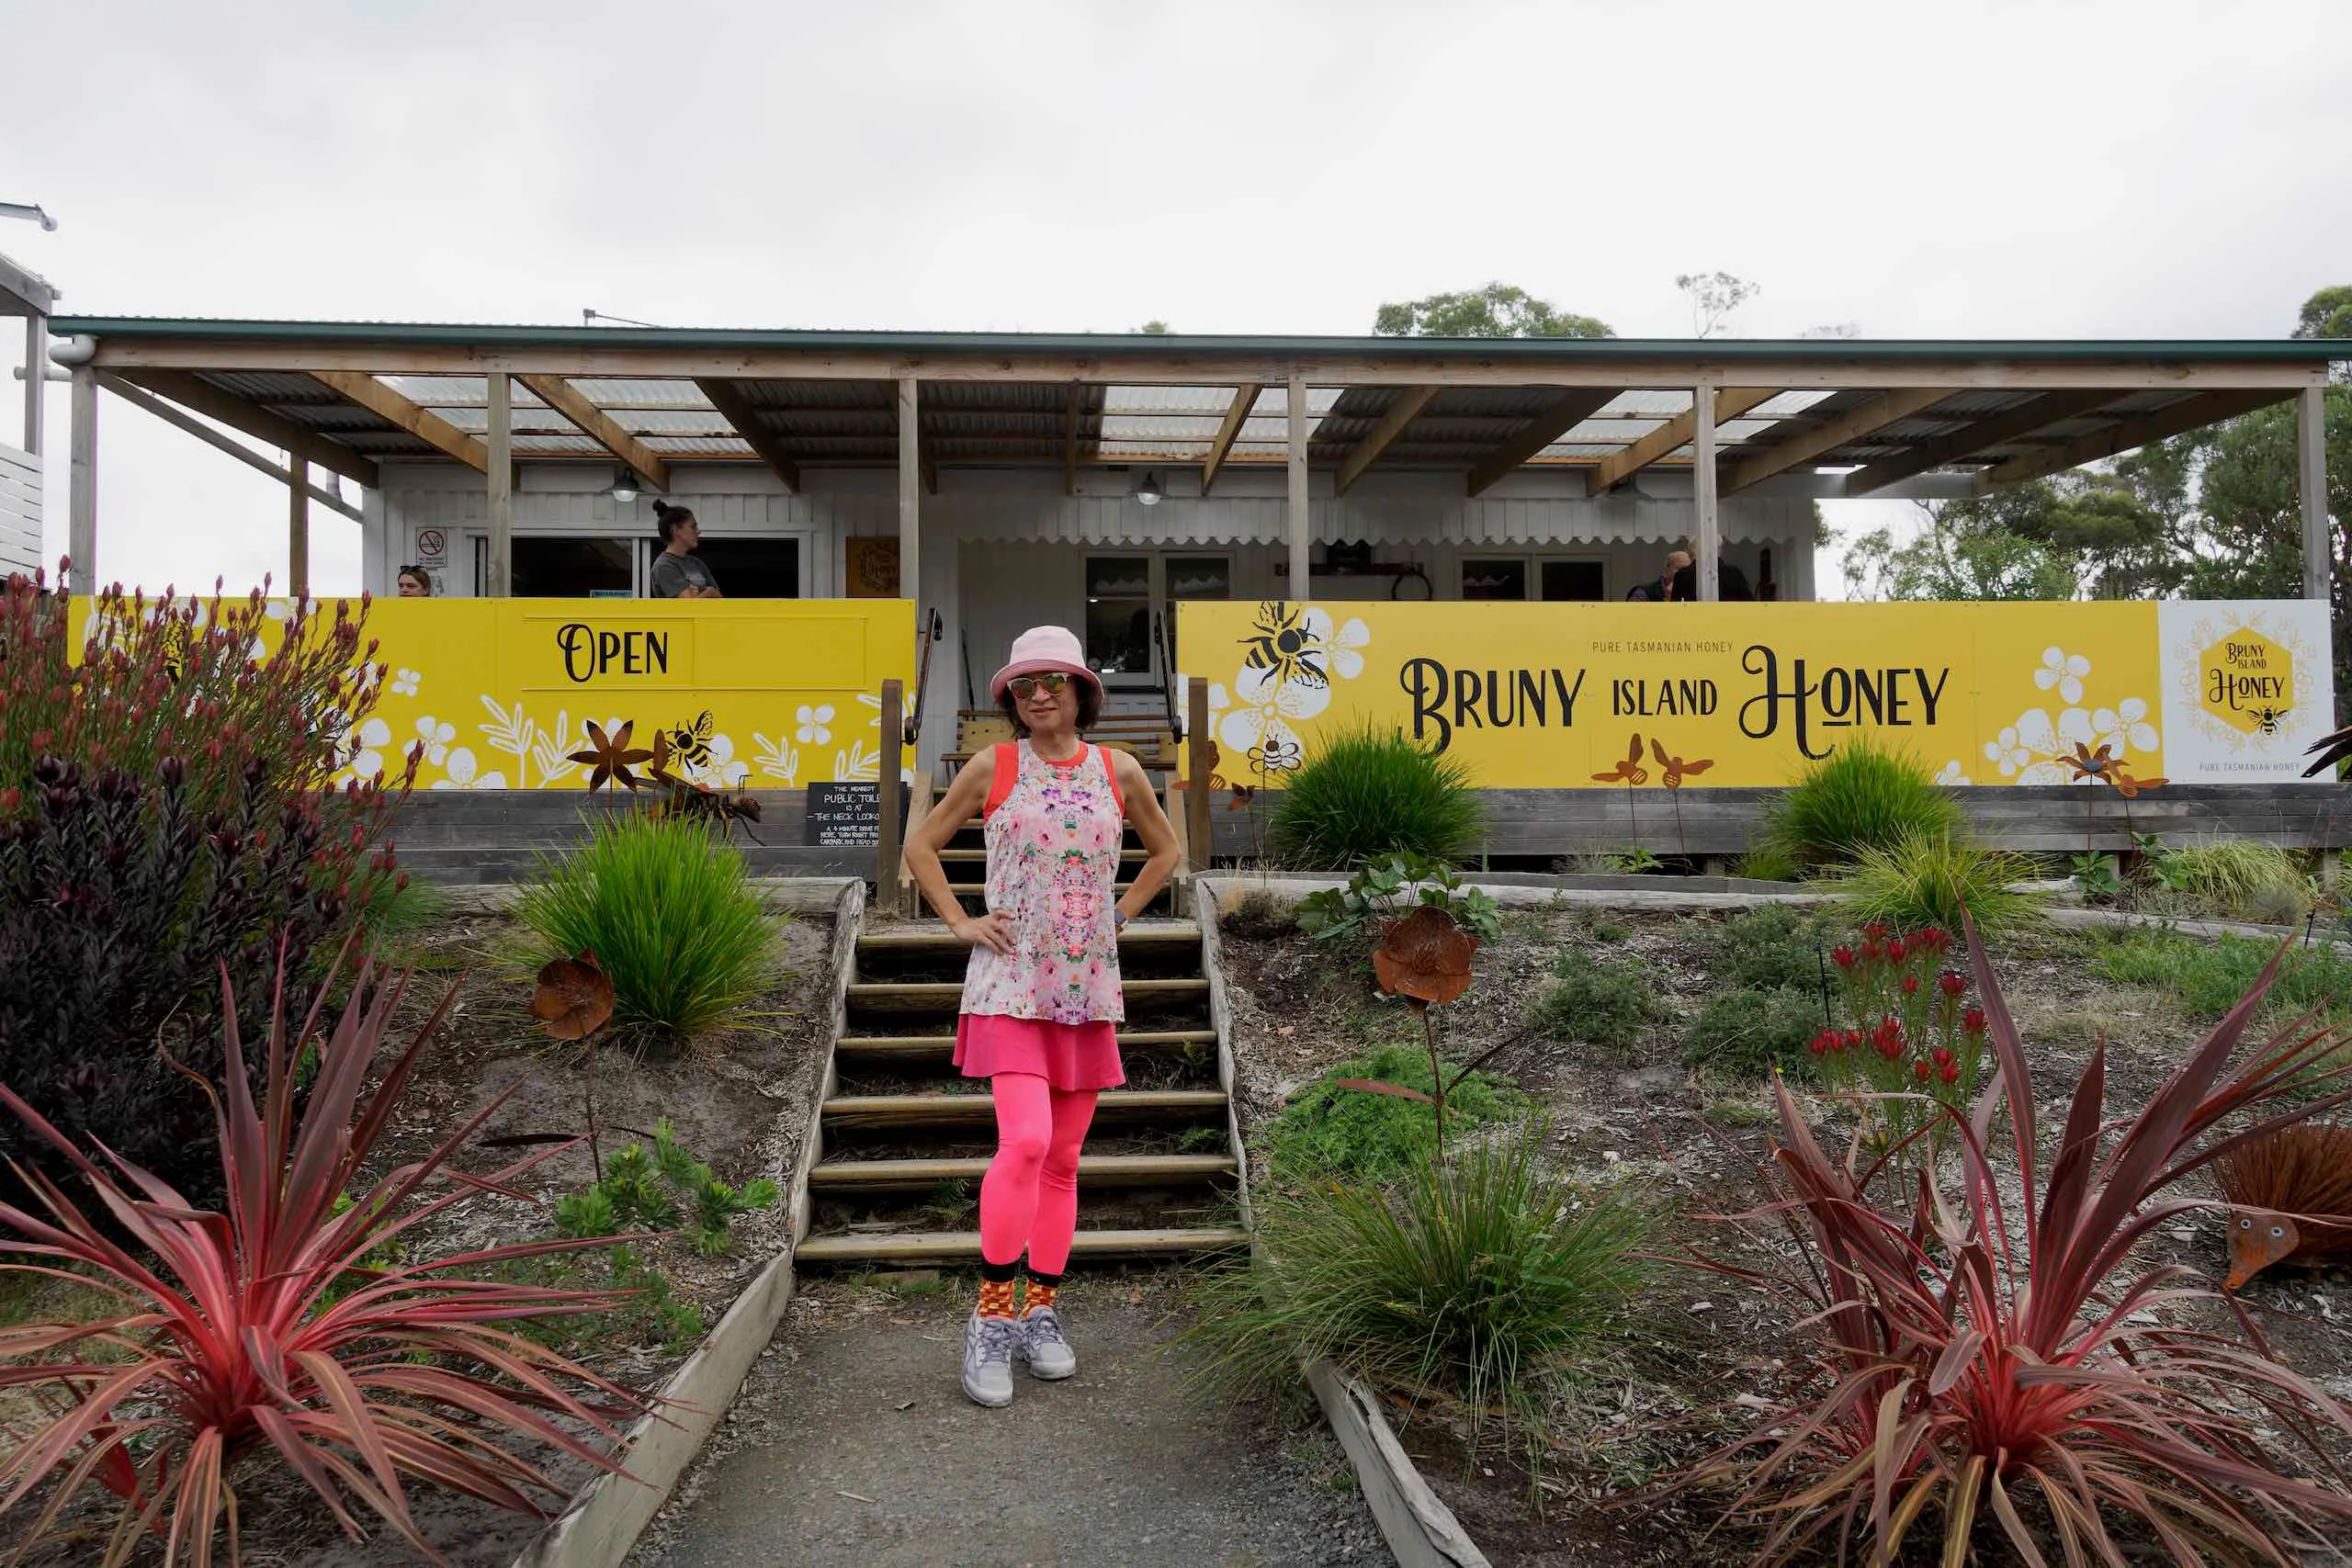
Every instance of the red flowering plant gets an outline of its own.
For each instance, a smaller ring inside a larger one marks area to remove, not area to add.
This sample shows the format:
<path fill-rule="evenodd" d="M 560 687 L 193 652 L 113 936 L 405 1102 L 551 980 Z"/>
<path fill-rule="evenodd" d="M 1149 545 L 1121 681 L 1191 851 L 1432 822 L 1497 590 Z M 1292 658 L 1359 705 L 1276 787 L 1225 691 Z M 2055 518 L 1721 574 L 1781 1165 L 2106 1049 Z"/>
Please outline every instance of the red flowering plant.
<path fill-rule="evenodd" d="M 2335 1035 L 2297 1020 L 2233 1064 L 2278 968 L 2276 956 L 2238 1005 L 2140 1107 L 2110 1117 L 2104 1043 L 2078 1078 L 2046 1168 L 2031 1069 L 1995 976 L 1972 929 L 1968 946 L 1996 1073 L 1971 1112 L 1936 1102 L 1958 1157 L 1950 1180 L 1926 1166 L 1891 1197 L 1858 1170 L 1860 1141 L 1842 1161 L 1825 1152 L 1785 1085 L 1777 1089 L 1781 1135 L 1758 1175 L 1769 1201 L 1728 1221 L 1761 1246 L 1733 1258 L 1692 1254 L 1699 1268 L 1766 1292 L 1820 1342 L 1780 1398 L 1749 1400 L 1753 1427 L 1676 1483 L 1734 1487 L 1730 1511 L 1767 1526 L 1757 1561 L 1896 1562 L 1914 1528 L 1939 1529 L 1942 1563 L 1957 1568 L 1995 1530 L 2018 1562 L 2117 1564 L 2152 1557 L 2190 1568 L 2211 1562 L 2294 1563 L 2324 1527 L 2352 1524 L 2352 1482 L 2329 1456 L 2352 1439 L 2352 1413 L 2315 1382 L 2276 1360 L 2252 1321 L 2190 1269 L 2143 1260 L 2143 1243 L 2215 1201 L 2179 1194 L 2182 1180 L 2252 1141 L 2352 1100 Z M 1757 1266 L 1756 1251 L 1794 1260 Z"/>
<path fill-rule="evenodd" d="M 266 1027 L 271 974 L 281 942 L 297 974 L 331 953 L 364 913 L 402 882 L 386 829 L 407 780 L 333 785 L 377 699 L 380 682 L 359 610 L 269 603 L 100 593 L 76 639 L 68 599 L 19 574 L 0 586 L 0 1054 L 10 1085 L 72 1142 L 97 1141 L 202 1202 L 220 1195 L 205 1099 L 157 1054 L 159 1037 L 180 1065 L 220 1085 L 220 975 L 226 967 L 249 1035 Z M 0 1117 L 0 1153 L 32 1161 L 61 1180 L 74 1174 L 45 1141 Z"/>
<path fill-rule="evenodd" d="M 369 1513 L 431 1562 L 444 1562 L 411 1514 L 406 1485 L 419 1480 L 541 1517 L 568 1492 L 517 1446 L 534 1443 L 612 1472 L 620 1421 L 646 1410 L 638 1398 L 515 1331 L 526 1320 L 610 1311 L 616 1295 L 504 1282 L 506 1263 L 615 1243 L 550 1240 L 411 1259 L 401 1239 L 487 1193 L 530 1201 L 517 1179 L 575 1145 L 561 1141 L 485 1175 L 458 1172 L 453 1160 L 505 1100 L 502 1094 L 425 1156 L 370 1178 L 366 1172 L 447 999 L 362 1096 L 408 982 L 359 965 L 339 1019 L 322 1040 L 321 1021 L 343 964 L 338 961 L 306 1018 L 288 1028 L 282 964 L 271 999 L 261 1102 L 250 1089 L 232 997 L 224 999 L 225 1089 L 197 1089 L 212 1102 L 226 1203 L 211 1212 L 99 1142 L 85 1154 L 13 1089 L 0 1085 L 0 1103 L 69 1164 L 97 1205 L 89 1209 L 37 1169 L 15 1167 L 33 1198 L 28 1208 L 0 1202 L 1 1271 L 67 1279 L 113 1298 L 112 1311 L 85 1322 L 0 1327 L 0 1388 L 32 1394 L 43 1411 L 0 1463 L 0 1514 L 39 1503 L 21 1546 L 80 1533 L 58 1522 L 93 1481 L 119 1501 L 103 1561 L 114 1568 L 158 1537 L 167 1562 L 210 1563 L 224 1529 L 231 1562 L 238 1552 L 238 1491 L 251 1471 L 274 1460 L 308 1485 L 351 1537 Z M 295 1100 L 295 1063 L 315 1046 L 319 1064 L 306 1105 Z"/>
<path fill-rule="evenodd" d="M 1840 944 L 1832 954 L 1851 1026 L 1826 1028 L 1809 1044 L 1821 1077 L 1833 1091 L 1869 1097 L 1881 1143 L 1899 1147 L 1925 1131 L 1935 1143 L 1940 1106 L 1962 1109 L 1974 1101 L 1984 1063 L 1987 1021 L 1984 1010 L 1968 1004 L 1968 980 L 1947 962 L 1953 943 L 1948 932 L 1933 927 L 1900 935 L 1875 922 L 1860 929 L 1859 944 Z"/>

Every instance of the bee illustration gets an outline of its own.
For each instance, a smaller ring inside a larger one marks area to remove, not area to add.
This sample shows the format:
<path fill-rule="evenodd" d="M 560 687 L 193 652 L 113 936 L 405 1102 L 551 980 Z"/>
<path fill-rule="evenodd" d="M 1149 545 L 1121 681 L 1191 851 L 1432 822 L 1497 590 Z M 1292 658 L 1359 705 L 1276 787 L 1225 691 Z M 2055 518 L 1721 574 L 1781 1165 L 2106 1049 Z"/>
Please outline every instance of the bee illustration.
<path fill-rule="evenodd" d="M 711 712 L 706 709 L 688 724 L 681 726 L 667 732 L 674 754 L 690 768 L 702 768 L 711 762 L 710 742 L 715 729 L 715 721 Z"/>
<path fill-rule="evenodd" d="M 2252 716 L 2260 733 L 2267 735 L 2276 735 L 2280 732 L 2284 720 L 2291 711 L 2291 707 L 2277 707 L 2263 706 L 2252 710 Z"/>
<path fill-rule="evenodd" d="M 1278 602 L 1262 603 L 1251 634 L 1245 640 L 1247 668 L 1266 672 L 1277 687 L 1295 681 L 1305 686 L 1320 689 L 1330 683 L 1324 664 L 1325 652 L 1318 638 L 1307 624 L 1304 608 Z"/>

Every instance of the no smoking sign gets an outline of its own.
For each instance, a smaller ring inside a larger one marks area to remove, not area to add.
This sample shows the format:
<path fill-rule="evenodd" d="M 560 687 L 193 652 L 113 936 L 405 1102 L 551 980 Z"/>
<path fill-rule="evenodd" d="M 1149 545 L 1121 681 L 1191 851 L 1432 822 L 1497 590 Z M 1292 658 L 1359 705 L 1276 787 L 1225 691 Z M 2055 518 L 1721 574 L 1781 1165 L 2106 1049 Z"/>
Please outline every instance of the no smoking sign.
<path fill-rule="evenodd" d="M 446 537 L 444 530 L 437 528 L 420 529 L 416 536 L 416 550 L 420 564 L 438 564 L 444 559 L 446 549 Z"/>

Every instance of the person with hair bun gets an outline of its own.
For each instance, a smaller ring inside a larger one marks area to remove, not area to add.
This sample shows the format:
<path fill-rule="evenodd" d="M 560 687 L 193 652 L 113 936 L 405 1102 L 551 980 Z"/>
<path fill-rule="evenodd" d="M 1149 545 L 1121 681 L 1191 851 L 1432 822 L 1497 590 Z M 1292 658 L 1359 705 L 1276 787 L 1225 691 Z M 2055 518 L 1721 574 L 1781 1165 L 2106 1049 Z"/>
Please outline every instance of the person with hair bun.
<path fill-rule="evenodd" d="M 691 509 L 656 500 L 652 503 L 657 520 L 657 530 L 664 547 L 653 562 L 650 577 L 651 596 L 658 598 L 714 599 L 723 597 L 708 567 L 693 554 L 699 541 L 699 526 Z"/>
<path fill-rule="evenodd" d="M 401 568 L 396 580 L 398 596 L 403 598 L 428 598 L 433 596 L 432 578 L 421 565 L 407 565 Z"/>

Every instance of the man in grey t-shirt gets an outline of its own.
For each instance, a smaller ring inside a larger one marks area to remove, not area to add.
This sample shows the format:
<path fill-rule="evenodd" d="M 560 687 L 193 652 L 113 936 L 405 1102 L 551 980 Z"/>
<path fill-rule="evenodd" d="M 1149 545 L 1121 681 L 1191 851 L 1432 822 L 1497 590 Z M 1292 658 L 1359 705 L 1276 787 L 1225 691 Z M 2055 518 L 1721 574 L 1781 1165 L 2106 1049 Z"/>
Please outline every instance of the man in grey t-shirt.
<path fill-rule="evenodd" d="M 656 501 L 657 528 L 664 547 L 652 563 L 650 590 L 654 598 L 712 599 L 723 597 L 708 567 L 692 553 L 699 543 L 699 525 L 690 509 Z"/>

